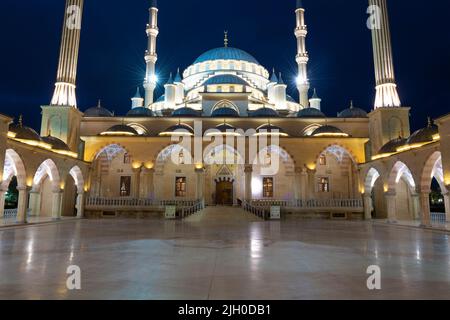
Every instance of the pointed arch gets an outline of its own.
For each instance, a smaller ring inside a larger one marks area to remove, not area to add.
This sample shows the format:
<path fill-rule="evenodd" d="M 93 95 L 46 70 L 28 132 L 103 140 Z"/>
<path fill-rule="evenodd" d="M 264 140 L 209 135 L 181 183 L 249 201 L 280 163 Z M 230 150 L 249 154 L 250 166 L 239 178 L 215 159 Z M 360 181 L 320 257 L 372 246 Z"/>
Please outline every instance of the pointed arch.
<path fill-rule="evenodd" d="M 77 188 L 78 193 L 82 193 L 84 190 L 84 184 L 85 184 L 83 175 L 81 170 L 78 166 L 74 166 L 69 172 L 69 174 L 73 179 Z"/>
<path fill-rule="evenodd" d="M 3 180 L 1 184 L 2 189 L 6 189 L 14 176 L 17 178 L 18 187 L 26 187 L 26 172 L 23 160 L 15 150 L 11 149 L 7 149 L 5 153 L 5 162 L 3 170 Z"/>
<path fill-rule="evenodd" d="M 210 165 L 216 163 L 221 164 L 225 161 L 218 161 L 217 155 L 224 152 L 233 156 L 225 159 L 226 164 L 232 164 L 241 165 L 245 164 L 245 159 L 241 153 L 235 148 L 227 144 L 223 144 L 217 145 L 211 144 L 207 147 L 206 147 L 203 153 L 203 160 L 206 165 Z"/>
<path fill-rule="evenodd" d="M 60 187 L 60 183 L 61 181 L 59 172 L 57 167 L 55 163 L 51 159 L 47 159 L 42 163 L 36 171 L 36 172 L 33 179 L 33 186 L 35 187 L 39 187 L 46 177 L 48 177 L 52 183 L 52 184 L 54 188 L 58 188 Z"/>
<path fill-rule="evenodd" d="M 333 144 L 328 146 L 320 152 L 316 158 L 315 164 L 316 163 L 317 163 L 322 155 L 329 153 L 333 154 L 338 160 L 340 163 L 345 155 L 349 155 L 348 156 L 352 161 L 355 166 L 358 162 L 356 158 L 351 151 L 346 148 L 345 147 L 338 144 Z"/>
<path fill-rule="evenodd" d="M 400 161 L 397 161 L 394 165 L 390 171 L 388 178 L 388 188 L 390 191 L 394 191 L 398 182 L 402 179 L 406 182 L 411 190 L 411 191 L 415 192 L 416 190 L 416 183 L 413 175 L 411 171 L 408 166 L 404 163 Z"/>
<path fill-rule="evenodd" d="M 193 158 L 190 151 L 181 145 L 179 144 L 171 144 L 163 149 L 159 152 L 156 158 L 155 165 L 162 165 L 169 159 L 170 159 L 175 163 L 177 163 L 179 159 L 178 157 L 182 152 L 184 160 L 184 164 L 193 164 Z"/>
<path fill-rule="evenodd" d="M 123 151 L 124 151 L 129 154 L 128 150 L 123 146 L 119 144 L 113 143 L 114 144 L 110 144 L 103 147 L 95 154 L 94 159 L 95 160 L 97 160 L 101 155 L 106 154 L 108 159 L 108 160 L 112 160 L 116 155 Z"/>
<path fill-rule="evenodd" d="M 364 181 L 364 192 L 368 194 L 371 194 L 372 191 L 374 186 L 377 181 L 381 176 L 378 170 L 372 167 L 369 170 Z"/>

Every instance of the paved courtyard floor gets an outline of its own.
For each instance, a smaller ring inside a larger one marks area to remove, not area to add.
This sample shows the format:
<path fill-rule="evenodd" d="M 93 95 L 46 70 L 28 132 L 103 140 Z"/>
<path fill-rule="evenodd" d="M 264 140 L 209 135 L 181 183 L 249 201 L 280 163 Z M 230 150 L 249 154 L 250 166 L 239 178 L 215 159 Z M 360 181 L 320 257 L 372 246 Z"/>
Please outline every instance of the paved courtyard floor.
<path fill-rule="evenodd" d="M 450 245 L 448 233 L 372 223 L 318 220 L 292 220 L 277 222 L 264 222 L 238 209 L 228 208 L 210 208 L 183 221 L 145 220 L 84 220 L 4 229 L 0 229 L 0 299 L 384 299 L 450 299 Z M 382 290 L 370 292 L 366 286 L 366 268 L 371 265 L 379 265 L 382 272 Z M 70 291 L 66 288 L 66 268 L 71 265 L 78 265 L 81 269 L 82 290 Z"/>

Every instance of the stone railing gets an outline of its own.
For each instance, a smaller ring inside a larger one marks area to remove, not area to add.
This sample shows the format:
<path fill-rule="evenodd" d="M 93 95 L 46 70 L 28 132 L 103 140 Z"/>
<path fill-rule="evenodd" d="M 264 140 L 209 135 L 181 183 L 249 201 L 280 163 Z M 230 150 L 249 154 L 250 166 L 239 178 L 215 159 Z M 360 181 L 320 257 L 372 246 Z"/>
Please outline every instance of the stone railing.
<path fill-rule="evenodd" d="M 264 220 L 267 219 L 268 211 L 266 208 L 266 206 L 257 206 L 252 203 L 253 202 L 244 201 L 242 204 L 242 208 L 246 211 Z"/>
<path fill-rule="evenodd" d="M 3 219 L 6 220 L 10 220 L 17 219 L 18 209 L 16 208 L 12 209 L 5 209 L 3 215 Z M 27 215 L 30 216 L 31 214 L 31 209 L 28 209 L 27 211 Z"/>
<path fill-rule="evenodd" d="M 431 213 L 431 219 L 432 223 L 446 223 L 446 213 L 433 213 L 435 212 Z"/>
<path fill-rule="evenodd" d="M 186 207 L 194 207 L 198 205 L 198 200 L 182 200 L 178 199 L 166 200 L 144 199 L 130 198 L 110 198 L 94 197 L 90 197 L 86 199 L 86 208 L 91 210 L 110 209 L 116 209 L 149 208 L 163 208 L 167 206 L 174 206 L 183 208 Z"/>
<path fill-rule="evenodd" d="M 180 215 L 181 219 L 187 218 L 188 217 L 204 209 L 205 208 L 205 204 L 204 200 L 196 200 L 193 205 L 189 206 L 185 206 L 181 208 Z"/>
<path fill-rule="evenodd" d="M 310 210 L 314 209 L 333 210 L 348 210 L 363 211 L 363 199 L 312 199 L 310 200 L 253 200 L 251 203 L 252 206 L 258 207 L 269 208 L 272 206 L 278 206 L 284 208 L 289 208 Z"/>

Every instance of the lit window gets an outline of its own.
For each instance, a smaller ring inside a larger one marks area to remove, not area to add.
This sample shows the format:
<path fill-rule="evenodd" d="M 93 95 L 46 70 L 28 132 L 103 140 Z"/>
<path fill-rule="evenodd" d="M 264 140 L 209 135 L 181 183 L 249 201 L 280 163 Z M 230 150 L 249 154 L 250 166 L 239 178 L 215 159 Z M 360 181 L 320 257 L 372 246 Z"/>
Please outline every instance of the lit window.
<path fill-rule="evenodd" d="M 129 176 L 121 176 L 120 179 L 120 196 L 123 197 L 129 197 L 131 194 L 131 177 Z"/>
<path fill-rule="evenodd" d="M 186 195 L 186 177 L 178 177 L 176 178 L 175 195 L 177 197 L 185 197 Z"/>
<path fill-rule="evenodd" d="M 329 184 L 329 178 L 323 177 L 321 178 L 319 178 L 319 192 L 324 192 L 326 193 L 330 191 Z"/>
<path fill-rule="evenodd" d="M 217 92 L 220 92 L 218 93 L 222 92 L 222 86 L 218 86 L 217 88 Z"/>
<path fill-rule="evenodd" d="M 230 86 L 230 92 L 233 93 L 235 92 L 235 87 L 234 86 Z"/>
<path fill-rule="evenodd" d="M 263 178 L 263 197 L 266 198 L 273 198 L 274 192 L 274 183 L 273 178 L 269 177 L 271 178 L 265 177 L 267 178 Z"/>
<path fill-rule="evenodd" d="M 321 155 L 323 156 L 320 156 L 319 160 L 319 164 L 323 166 L 327 165 L 327 160 L 325 155 Z"/>

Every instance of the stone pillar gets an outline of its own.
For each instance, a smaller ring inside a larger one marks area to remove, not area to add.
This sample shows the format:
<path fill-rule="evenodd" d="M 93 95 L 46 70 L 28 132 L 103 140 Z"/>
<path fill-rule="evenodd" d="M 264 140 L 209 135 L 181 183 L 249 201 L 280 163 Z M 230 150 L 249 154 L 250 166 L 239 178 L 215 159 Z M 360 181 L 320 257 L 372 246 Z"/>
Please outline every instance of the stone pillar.
<path fill-rule="evenodd" d="M 53 194 L 52 195 L 53 199 L 52 204 L 52 218 L 53 220 L 57 220 L 61 219 L 62 212 L 61 211 L 63 194 L 63 190 L 62 190 L 58 188 L 58 189 L 53 190 Z"/>
<path fill-rule="evenodd" d="M 17 189 L 19 192 L 18 201 L 17 222 L 18 223 L 20 224 L 27 223 L 27 217 L 28 201 L 28 197 L 30 189 L 29 187 L 18 187 Z"/>
<path fill-rule="evenodd" d="M 196 184 L 196 199 L 200 200 L 204 200 L 204 170 L 205 172 L 204 168 L 199 168 L 201 169 L 195 169 L 197 179 Z"/>
<path fill-rule="evenodd" d="M 312 199 L 316 198 L 314 197 L 316 190 L 315 188 L 316 184 L 316 180 L 315 182 L 316 176 L 316 170 L 309 170 L 307 171 L 308 177 L 308 187 L 307 185 L 308 192 L 307 197 L 308 199 Z"/>
<path fill-rule="evenodd" d="M 31 215 L 35 217 L 39 217 L 40 215 L 41 195 L 40 191 L 38 190 L 33 190 L 30 192 L 29 203 L 29 207 L 31 210 Z"/>
<path fill-rule="evenodd" d="M 365 220 L 370 220 L 372 219 L 373 203 L 371 194 L 367 193 L 366 192 L 363 196 L 364 200 L 364 216 Z"/>
<path fill-rule="evenodd" d="M 412 199 L 412 203 L 414 219 L 416 220 L 420 220 L 420 213 L 421 209 L 420 198 L 419 194 L 415 193 L 411 195 Z"/>
<path fill-rule="evenodd" d="M 308 175 L 307 168 L 302 168 L 302 170 L 300 176 L 300 196 L 301 200 L 307 200 L 308 179 Z"/>
<path fill-rule="evenodd" d="M 385 197 L 387 209 L 387 214 L 388 222 L 391 223 L 395 223 L 397 222 L 396 211 L 396 201 L 395 196 L 396 198 L 396 193 L 394 192 L 387 192 L 386 194 L 385 192 Z"/>
<path fill-rule="evenodd" d="M 448 191 L 447 193 L 442 196 L 444 196 L 444 200 L 446 216 L 446 221 L 449 222 L 450 222 L 450 194 Z"/>
<path fill-rule="evenodd" d="M 6 191 L 4 190 L 0 190 L 0 220 L 2 219 L 4 215 L 5 199 Z"/>
<path fill-rule="evenodd" d="M 131 194 L 133 198 L 139 198 L 140 194 L 140 183 L 141 167 L 137 168 L 133 168 L 132 187 Z"/>
<path fill-rule="evenodd" d="M 429 198 L 430 194 L 431 193 L 422 191 L 420 194 L 421 214 L 421 226 L 423 227 L 427 227 L 431 226 L 431 219 L 430 206 L 430 202 Z"/>
<path fill-rule="evenodd" d="M 79 192 L 77 196 L 76 203 L 77 214 L 77 218 L 83 218 L 84 216 L 85 195 L 85 193 L 83 192 Z"/>
<path fill-rule="evenodd" d="M 245 200 L 247 201 L 251 201 L 252 199 L 252 177 L 253 169 L 252 165 L 245 165 L 245 171 L 244 169 L 245 175 Z"/>

